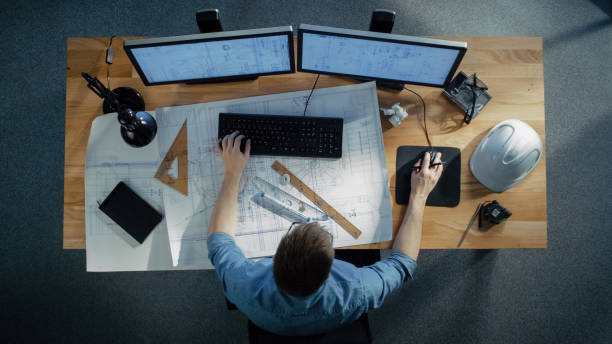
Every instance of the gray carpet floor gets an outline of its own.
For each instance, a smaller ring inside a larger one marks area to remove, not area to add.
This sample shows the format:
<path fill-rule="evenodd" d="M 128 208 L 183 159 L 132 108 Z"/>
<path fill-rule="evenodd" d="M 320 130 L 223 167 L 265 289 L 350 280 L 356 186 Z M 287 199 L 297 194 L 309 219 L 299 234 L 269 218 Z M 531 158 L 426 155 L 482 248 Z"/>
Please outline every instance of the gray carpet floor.
<path fill-rule="evenodd" d="M 226 30 L 306 23 L 366 30 L 373 8 L 396 9 L 398 17 L 394 33 L 416 35 L 483 36 L 543 36 L 546 112 L 548 250 L 450 251 L 423 251 L 415 279 L 390 296 L 385 305 L 369 314 L 376 343 L 542 343 L 612 343 L 612 184 L 611 177 L 612 163 L 612 28 L 610 0 L 424 1 L 176 1 L 25 1 L 3 1 L 0 5 L 0 27 L 3 39 L 0 60 L 0 187 L 0 324 L 0 342 L 174 342 L 247 343 L 246 318 L 238 312 L 226 311 L 220 285 L 213 271 L 126 273 L 85 273 L 85 251 L 62 251 L 62 224 L 65 94 L 66 38 L 73 36 L 163 36 L 196 33 L 195 10 L 219 7 Z"/>

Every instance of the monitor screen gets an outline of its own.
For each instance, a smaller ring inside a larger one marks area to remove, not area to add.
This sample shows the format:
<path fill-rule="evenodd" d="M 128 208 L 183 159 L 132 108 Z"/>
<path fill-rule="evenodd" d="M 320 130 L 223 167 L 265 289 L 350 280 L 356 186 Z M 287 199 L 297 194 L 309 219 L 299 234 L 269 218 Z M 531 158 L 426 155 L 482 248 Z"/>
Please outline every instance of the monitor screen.
<path fill-rule="evenodd" d="M 301 25 L 299 29 L 298 62 L 298 70 L 308 72 L 344 75 L 369 79 L 399 82 L 441 87 L 451 80 L 467 48 L 465 43 L 379 33 L 323 27 L 308 25 Z"/>
<path fill-rule="evenodd" d="M 181 82 L 214 81 L 233 80 L 245 77 L 286 73 L 291 73 L 295 71 L 293 63 L 293 37 L 291 27 L 237 31 L 143 40 L 127 41 L 124 46 L 127 53 L 142 79 L 145 85 L 154 85 Z"/>

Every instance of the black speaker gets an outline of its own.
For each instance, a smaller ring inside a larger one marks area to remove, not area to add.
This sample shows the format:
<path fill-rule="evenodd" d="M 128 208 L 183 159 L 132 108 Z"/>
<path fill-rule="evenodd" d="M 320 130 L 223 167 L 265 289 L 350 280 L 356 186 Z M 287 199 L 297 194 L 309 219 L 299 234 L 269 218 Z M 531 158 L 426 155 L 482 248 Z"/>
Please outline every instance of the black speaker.
<path fill-rule="evenodd" d="M 382 9 L 377 9 L 372 12 L 372 14 L 369 31 L 385 33 L 391 33 L 394 24 L 395 16 L 395 11 L 388 10 Z"/>
<path fill-rule="evenodd" d="M 199 27 L 200 33 L 204 33 L 217 32 L 223 31 L 220 20 L 219 11 L 218 9 L 207 9 L 201 10 L 196 12 L 196 19 L 198 27 Z"/>

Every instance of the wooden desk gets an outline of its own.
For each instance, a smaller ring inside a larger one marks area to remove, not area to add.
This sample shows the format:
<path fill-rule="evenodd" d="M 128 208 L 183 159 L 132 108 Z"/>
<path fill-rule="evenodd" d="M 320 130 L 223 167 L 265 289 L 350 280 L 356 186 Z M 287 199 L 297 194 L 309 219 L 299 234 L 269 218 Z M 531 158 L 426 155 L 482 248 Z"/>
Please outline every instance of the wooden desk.
<path fill-rule="evenodd" d="M 483 234 L 473 228 L 461 248 L 545 248 L 547 244 L 546 201 L 546 162 L 545 155 L 530 176 L 505 193 L 492 193 L 475 180 L 468 167 L 469 157 L 488 130 L 501 121 L 511 118 L 521 119 L 531 125 L 545 143 L 545 123 L 542 42 L 541 37 L 435 37 L 468 42 L 468 50 L 459 69 L 469 74 L 475 72 L 488 86 L 493 98 L 482 113 L 468 125 L 462 123 L 463 113 L 441 95 L 441 89 L 415 86 L 410 87 L 423 96 L 427 104 L 427 121 L 433 146 L 459 147 L 462 153 L 461 202 L 456 208 L 426 207 L 424 218 L 422 248 L 429 249 L 455 248 L 478 202 L 495 199 L 512 211 L 513 215 L 508 221 Z M 91 123 L 95 117 L 101 114 L 101 100 L 88 89 L 79 73 L 87 72 L 106 83 L 105 49 L 109 38 L 68 38 L 67 58 L 66 113 L 64 190 L 63 245 L 65 249 L 85 249 L 84 168 L 87 142 Z M 164 107 L 310 89 L 316 77 L 314 74 L 302 73 L 262 77 L 255 81 L 201 85 L 187 85 L 179 84 L 145 87 L 122 49 L 123 38 L 114 38 L 115 60 L 110 70 L 111 87 L 130 86 L 142 92 L 148 110 Z M 407 106 L 410 115 L 399 127 L 393 128 L 385 118 L 381 117 L 391 192 L 393 219 L 395 234 L 406 207 L 395 204 L 395 161 L 397 147 L 404 145 L 426 145 L 422 122 L 422 108 L 415 96 L 406 91 L 400 93 L 378 90 L 379 106 L 390 107 L 395 101 Z M 317 87 L 322 88 L 357 83 L 351 79 L 321 75 Z M 361 248 L 390 248 L 391 242 L 357 246 Z"/>

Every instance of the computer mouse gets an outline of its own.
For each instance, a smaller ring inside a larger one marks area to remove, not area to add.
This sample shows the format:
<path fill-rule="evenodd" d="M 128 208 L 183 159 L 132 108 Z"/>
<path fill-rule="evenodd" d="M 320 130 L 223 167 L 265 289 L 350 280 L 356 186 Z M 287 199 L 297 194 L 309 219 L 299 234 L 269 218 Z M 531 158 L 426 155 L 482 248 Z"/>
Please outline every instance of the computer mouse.
<path fill-rule="evenodd" d="M 514 186 L 531 172 L 542 157 L 543 147 L 540 137 L 532 127 L 520 120 L 510 119 L 499 123 L 489 131 L 476 148 L 470 159 L 469 166 L 476 179 L 489 189 L 496 192 L 502 192 Z"/>
<path fill-rule="evenodd" d="M 424 151 L 419 155 L 418 160 L 423 160 L 426 152 L 429 152 L 430 154 L 430 165 L 432 165 L 434 163 L 436 155 L 440 152 L 437 151 L 432 150 L 428 151 Z M 442 162 L 443 164 L 445 163 L 443 162 Z"/>

